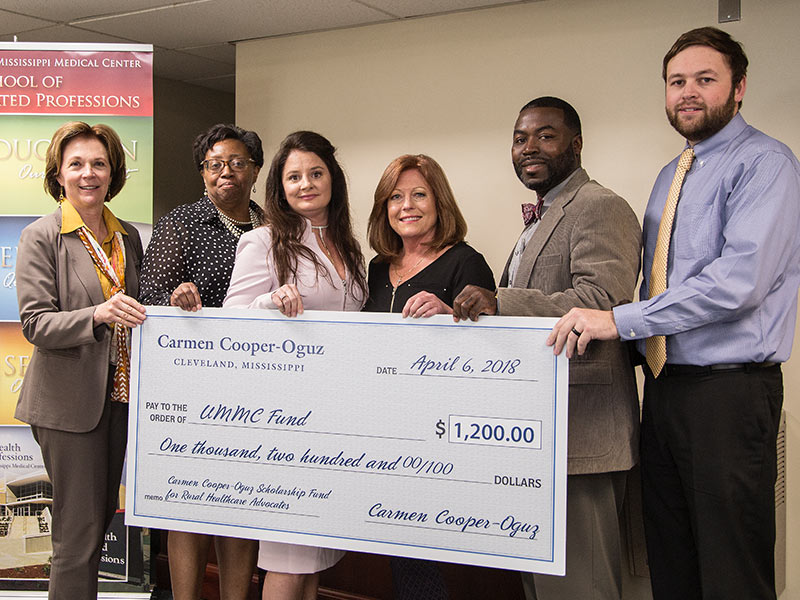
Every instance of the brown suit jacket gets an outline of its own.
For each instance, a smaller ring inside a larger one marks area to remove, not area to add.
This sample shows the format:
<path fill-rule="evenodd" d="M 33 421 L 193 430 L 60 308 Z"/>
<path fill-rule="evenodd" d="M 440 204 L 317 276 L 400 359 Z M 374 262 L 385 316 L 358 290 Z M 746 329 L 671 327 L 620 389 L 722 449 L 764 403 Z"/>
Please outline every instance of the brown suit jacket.
<path fill-rule="evenodd" d="M 110 354 L 111 330 L 104 324 L 96 327 L 93 323 L 94 307 L 104 301 L 101 286 L 92 260 L 76 233 L 61 235 L 61 208 L 25 227 L 20 238 L 16 268 L 17 292 L 23 335 L 35 347 L 24 378 L 15 415 L 19 420 L 41 427 L 79 433 L 90 431 L 99 423 L 105 403 Z M 120 221 L 128 234 L 124 239 L 126 254 L 126 294 L 136 298 L 138 294 L 138 274 L 143 252 L 139 234 L 130 223 Z"/>
<path fill-rule="evenodd" d="M 640 264 L 641 230 L 636 216 L 625 200 L 590 179 L 584 169 L 579 169 L 547 210 L 522 255 L 513 286 L 509 288 L 507 261 L 497 294 L 499 315 L 560 317 L 574 307 L 609 310 L 616 305 L 632 301 Z M 600 473 L 630 469 L 638 460 L 639 406 L 634 373 L 626 346 L 619 341 L 600 342 L 592 340 L 585 355 L 570 360 L 568 439 L 568 474 Z"/>

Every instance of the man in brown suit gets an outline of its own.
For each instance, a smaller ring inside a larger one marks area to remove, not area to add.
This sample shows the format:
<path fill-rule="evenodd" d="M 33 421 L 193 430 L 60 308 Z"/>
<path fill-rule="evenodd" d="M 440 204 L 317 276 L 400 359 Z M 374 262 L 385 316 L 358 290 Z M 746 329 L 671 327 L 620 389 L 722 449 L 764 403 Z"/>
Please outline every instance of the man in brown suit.
<path fill-rule="evenodd" d="M 536 192 L 538 203 L 522 207 L 527 224 L 509 258 L 497 292 L 468 285 L 454 301 L 454 319 L 477 319 L 480 314 L 560 317 L 574 307 L 610 308 L 632 300 L 639 268 L 641 231 L 637 218 L 625 200 L 590 179 L 581 166 L 582 135 L 579 117 L 573 107 L 559 98 L 545 97 L 533 100 L 522 109 L 515 124 L 511 158 L 518 177 L 526 187 Z M 618 342 L 603 342 L 570 361 L 567 508 L 567 556 L 565 577 L 523 574 L 527 597 L 542 600 L 570 598 L 622 599 L 619 518 L 628 470 L 637 462 L 639 408 L 634 375 L 626 347 Z"/>

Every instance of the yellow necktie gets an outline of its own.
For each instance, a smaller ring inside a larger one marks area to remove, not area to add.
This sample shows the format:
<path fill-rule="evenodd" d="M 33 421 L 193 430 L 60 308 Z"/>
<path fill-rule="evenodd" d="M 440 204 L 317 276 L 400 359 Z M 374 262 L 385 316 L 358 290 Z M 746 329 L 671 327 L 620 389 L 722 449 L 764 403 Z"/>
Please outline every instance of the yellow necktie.
<path fill-rule="evenodd" d="M 687 148 L 680 156 L 660 222 L 649 282 L 649 297 L 651 298 L 664 292 L 667 287 L 667 264 L 671 234 L 676 210 L 684 178 L 694 159 L 694 153 L 692 148 Z M 666 362 L 666 336 L 653 336 L 646 339 L 646 360 L 654 376 L 658 377 Z"/>

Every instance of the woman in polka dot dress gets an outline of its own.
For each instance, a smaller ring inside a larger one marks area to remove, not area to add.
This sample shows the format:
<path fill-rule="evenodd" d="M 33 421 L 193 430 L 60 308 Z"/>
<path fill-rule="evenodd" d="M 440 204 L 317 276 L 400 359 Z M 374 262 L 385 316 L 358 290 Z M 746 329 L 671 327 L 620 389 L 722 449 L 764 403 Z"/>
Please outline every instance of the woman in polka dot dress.
<path fill-rule="evenodd" d="M 203 307 L 221 307 L 226 293 L 234 264 L 237 243 L 243 232 L 253 230 L 263 222 L 263 211 L 249 197 L 264 161 L 261 140 L 257 134 L 232 125 L 218 124 L 198 136 L 193 145 L 194 160 L 205 184 L 205 194 L 199 201 L 177 207 L 158 221 L 142 264 L 140 301 L 144 304 L 177 306 L 188 311 L 196 311 Z M 258 541 L 173 531 L 168 538 L 169 562 L 174 600 L 196 600 L 200 597 L 209 547 L 214 540 L 220 575 L 220 595 L 227 600 L 246 600 L 256 561 Z"/>

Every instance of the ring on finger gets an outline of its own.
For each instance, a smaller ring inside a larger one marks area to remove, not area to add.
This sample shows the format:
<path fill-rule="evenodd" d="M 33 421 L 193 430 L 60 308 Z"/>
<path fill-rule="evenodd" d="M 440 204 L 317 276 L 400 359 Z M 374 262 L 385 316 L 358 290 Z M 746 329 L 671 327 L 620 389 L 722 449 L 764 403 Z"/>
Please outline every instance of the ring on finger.
<path fill-rule="evenodd" d="M 580 337 L 582 333 L 578 331 L 577 331 L 575 327 L 572 327 L 571 332 L 572 333 L 578 337 Z"/>

